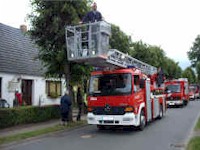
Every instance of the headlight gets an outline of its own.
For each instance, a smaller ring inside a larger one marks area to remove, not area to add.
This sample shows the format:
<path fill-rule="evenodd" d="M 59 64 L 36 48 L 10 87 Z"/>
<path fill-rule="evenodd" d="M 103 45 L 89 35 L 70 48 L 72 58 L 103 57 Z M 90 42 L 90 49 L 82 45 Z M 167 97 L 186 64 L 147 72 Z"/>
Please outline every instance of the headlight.
<path fill-rule="evenodd" d="M 91 107 L 89 107 L 87 108 L 88 112 L 92 112 L 93 110 L 93 108 Z"/>
<path fill-rule="evenodd" d="M 125 107 L 124 111 L 127 112 L 134 112 L 134 107 L 130 106 L 126 106 L 128 107 Z"/>

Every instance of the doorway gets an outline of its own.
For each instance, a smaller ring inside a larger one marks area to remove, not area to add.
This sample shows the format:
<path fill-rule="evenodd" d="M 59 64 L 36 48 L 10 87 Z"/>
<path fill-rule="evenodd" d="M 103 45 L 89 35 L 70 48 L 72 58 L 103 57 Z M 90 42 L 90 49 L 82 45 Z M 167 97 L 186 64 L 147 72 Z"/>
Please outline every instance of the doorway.
<path fill-rule="evenodd" d="M 27 105 L 32 105 L 32 80 L 22 80 L 22 99 L 26 106 Z"/>

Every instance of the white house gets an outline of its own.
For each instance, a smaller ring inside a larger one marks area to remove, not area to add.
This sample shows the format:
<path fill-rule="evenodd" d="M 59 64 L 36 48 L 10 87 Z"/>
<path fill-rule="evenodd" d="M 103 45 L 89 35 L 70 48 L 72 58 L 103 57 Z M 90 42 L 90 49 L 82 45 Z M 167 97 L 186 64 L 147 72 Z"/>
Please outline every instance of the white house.
<path fill-rule="evenodd" d="M 25 35 L 26 28 L 23 24 L 20 29 L 14 28 L 0 23 L 0 98 L 7 100 L 11 107 L 13 106 L 13 101 L 15 97 L 15 91 L 18 90 L 22 95 L 23 102 L 28 105 L 39 105 L 60 104 L 60 96 L 64 93 L 65 83 L 64 79 L 44 79 L 44 69 L 41 64 L 41 62 L 37 59 L 38 50 L 35 45 L 31 42 L 30 38 L 26 33 Z M 58 96 L 55 98 L 54 96 Z"/>

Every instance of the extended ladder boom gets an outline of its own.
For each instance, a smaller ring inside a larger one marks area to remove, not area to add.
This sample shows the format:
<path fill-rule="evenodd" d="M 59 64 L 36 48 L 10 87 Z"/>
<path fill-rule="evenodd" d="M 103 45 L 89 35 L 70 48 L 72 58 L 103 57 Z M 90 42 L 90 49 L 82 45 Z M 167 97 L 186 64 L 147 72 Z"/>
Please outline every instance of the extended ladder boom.
<path fill-rule="evenodd" d="M 89 64 L 95 67 L 125 68 L 128 68 L 129 66 L 133 66 L 140 69 L 140 70 L 146 74 L 153 74 L 157 72 L 157 68 L 131 57 L 128 55 L 115 49 L 109 49 L 109 37 L 111 34 L 111 25 L 103 21 L 100 22 L 97 22 L 93 23 L 85 24 L 74 26 L 67 26 L 66 29 L 66 38 L 67 48 L 68 60 L 76 62 L 81 63 Z"/>

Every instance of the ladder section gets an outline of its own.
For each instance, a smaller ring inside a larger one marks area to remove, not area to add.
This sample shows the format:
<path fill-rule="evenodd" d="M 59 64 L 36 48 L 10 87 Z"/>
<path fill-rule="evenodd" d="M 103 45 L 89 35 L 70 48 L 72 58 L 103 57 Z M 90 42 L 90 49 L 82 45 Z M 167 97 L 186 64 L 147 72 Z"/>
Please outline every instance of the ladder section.
<path fill-rule="evenodd" d="M 91 23 L 87 24 L 83 24 L 75 26 L 67 26 L 66 29 L 66 38 L 67 50 L 68 60 L 80 63 L 83 63 L 91 65 L 95 67 L 104 67 L 102 68 L 108 67 L 112 69 L 117 68 L 127 68 L 130 66 L 140 69 L 143 72 L 147 74 L 153 74 L 157 72 L 156 68 L 143 62 L 131 57 L 128 55 L 115 49 L 109 49 L 109 38 L 111 34 L 111 25 L 103 21 L 99 22 Z"/>
<path fill-rule="evenodd" d="M 134 67 L 139 69 L 144 73 L 148 75 L 151 75 L 157 72 L 157 68 L 150 65 L 139 60 L 129 56 L 130 55 L 124 54 L 125 53 L 119 51 L 115 49 L 110 49 L 108 52 L 107 59 L 106 61 L 113 64 L 114 65 L 125 68 Z"/>

